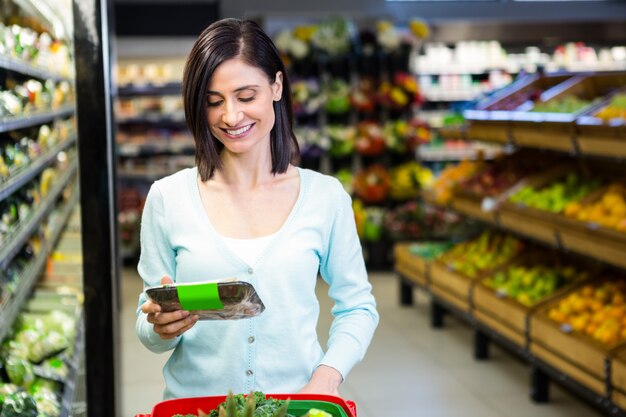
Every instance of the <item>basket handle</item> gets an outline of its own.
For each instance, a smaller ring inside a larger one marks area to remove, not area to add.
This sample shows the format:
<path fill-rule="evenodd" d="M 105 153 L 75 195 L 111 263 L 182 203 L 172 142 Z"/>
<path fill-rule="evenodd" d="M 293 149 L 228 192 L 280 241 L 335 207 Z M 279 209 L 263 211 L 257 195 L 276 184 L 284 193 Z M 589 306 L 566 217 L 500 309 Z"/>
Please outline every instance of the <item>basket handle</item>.
<path fill-rule="evenodd" d="M 347 400 L 345 401 L 349 408 L 352 413 L 353 417 L 357 417 L 357 413 L 356 406 L 355 402 L 351 400 Z"/>

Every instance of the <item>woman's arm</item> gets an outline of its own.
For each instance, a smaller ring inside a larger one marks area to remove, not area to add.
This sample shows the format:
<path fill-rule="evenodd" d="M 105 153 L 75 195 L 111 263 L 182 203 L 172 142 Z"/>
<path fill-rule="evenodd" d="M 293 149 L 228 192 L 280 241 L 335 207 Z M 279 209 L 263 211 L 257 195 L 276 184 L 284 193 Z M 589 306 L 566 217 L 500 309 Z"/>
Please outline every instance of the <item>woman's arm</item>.
<path fill-rule="evenodd" d="M 166 217 L 164 211 L 164 197 L 155 182 L 151 187 L 146 199 L 142 215 L 140 235 L 141 250 L 138 271 L 144 282 L 144 287 L 149 286 L 159 285 L 163 276 L 172 277 L 175 281 L 175 254 L 168 240 Z M 139 297 L 137 312 L 136 333 L 141 342 L 149 349 L 154 352 L 160 353 L 174 348 L 181 338 L 162 338 L 153 328 L 158 306 L 150 302 L 143 291 Z M 173 317 L 165 317 L 169 320 Z"/>
<path fill-rule="evenodd" d="M 328 250 L 321 263 L 320 272 L 323 278 L 330 285 L 329 294 L 335 303 L 332 312 L 334 319 L 331 325 L 327 351 L 320 364 L 334 368 L 344 379 L 354 365 L 362 360 L 371 341 L 379 320 L 376 304 L 366 270 L 361 247 L 356 228 L 350 196 L 341 188 L 339 197 L 340 203 L 330 231 Z"/>

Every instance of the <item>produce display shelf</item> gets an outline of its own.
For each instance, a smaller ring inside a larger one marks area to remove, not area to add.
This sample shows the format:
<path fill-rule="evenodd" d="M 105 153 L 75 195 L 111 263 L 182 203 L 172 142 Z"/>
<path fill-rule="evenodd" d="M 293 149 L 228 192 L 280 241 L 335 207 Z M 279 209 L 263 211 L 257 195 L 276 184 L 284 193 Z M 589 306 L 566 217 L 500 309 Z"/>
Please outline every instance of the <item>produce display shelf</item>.
<path fill-rule="evenodd" d="M 73 160 L 47 195 L 25 223 L 21 223 L 13 232 L 8 240 L 8 244 L 3 247 L 0 251 L 0 267 L 5 268 L 22 247 L 28 240 L 36 229 L 41 223 L 44 217 L 54 208 L 56 200 L 62 194 L 63 190 L 70 180 L 76 173 L 78 165 L 77 161 Z"/>
<path fill-rule="evenodd" d="M 56 158 L 58 153 L 67 149 L 76 143 L 76 137 L 74 136 L 56 145 L 47 151 L 33 162 L 13 174 L 4 182 L 0 184 L 0 201 L 4 199 L 32 179 L 53 162 Z"/>
<path fill-rule="evenodd" d="M 41 79 L 49 79 L 55 81 L 70 81 L 70 78 L 43 68 L 38 67 L 24 61 L 2 54 L 0 54 L 0 68 L 26 75 Z"/>
<path fill-rule="evenodd" d="M 410 251 L 410 244 L 406 243 L 396 243 L 393 250 L 395 262 L 394 265 L 395 270 L 407 279 L 422 287 L 427 287 L 429 283 L 430 266 L 431 262 L 427 261 L 421 257 L 413 255 Z"/>
<path fill-rule="evenodd" d="M 609 350 L 613 347 L 602 345 L 589 337 L 581 335 L 575 332 L 565 333 L 558 324 L 547 317 L 546 308 L 531 316 L 530 327 L 530 350 L 533 356 L 549 364 L 554 368 L 576 380 L 583 386 L 600 396 L 607 395 L 608 363 Z"/>
<path fill-rule="evenodd" d="M 67 105 L 52 111 L 46 111 L 38 112 L 23 116 L 7 118 L 0 118 L 0 133 L 6 132 L 38 125 L 49 122 L 55 119 L 67 117 L 75 113 L 75 109 L 74 105 Z"/>
<path fill-rule="evenodd" d="M 544 212 L 524 206 L 504 202 L 498 209 L 498 217 L 499 221 L 498 225 L 500 228 L 512 231 L 524 236 L 530 237 L 554 247 L 558 246 L 560 242 L 558 231 L 554 226 L 554 216 L 551 216 L 549 212 Z"/>
<path fill-rule="evenodd" d="M 417 149 L 416 154 L 417 161 L 428 161 L 426 162 L 438 161 L 477 160 L 479 153 L 482 154 L 482 159 L 489 160 L 496 158 L 494 157 L 503 151 L 500 146 L 492 146 L 488 147 L 484 146 L 471 146 L 460 148 L 433 147 L 433 146 L 420 145 Z"/>
<path fill-rule="evenodd" d="M 526 347 L 519 344 L 506 334 L 500 332 L 498 328 L 495 328 L 476 317 L 475 312 L 471 313 L 473 318 L 474 340 L 474 358 L 480 360 L 484 360 L 489 358 L 489 346 L 491 342 L 494 342 L 500 346 L 524 361 L 528 361 L 530 357 L 529 351 Z"/>
<path fill-rule="evenodd" d="M 12 326 L 28 297 L 30 296 L 32 287 L 37 281 L 45 266 L 48 256 L 54 247 L 59 236 L 73 209 L 78 203 L 78 193 L 76 188 L 68 201 L 60 210 L 60 220 L 51 234 L 51 238 L 43 244 L 40 251 L 22 272 L 15 290 L 10 299 L 4 304 L 0 306 L 0 342 L 11 330 Z M 3 268 L 7 267 L 3 264 Z M 62 189 L 62 187 L 57 188 Z"/>
<path fill-rule="evenodd" d="M 494 199 L 486 198 L 469 194 L 463 193 L 458 195 L 455 195 L 451 203 L 453 209 L 461 213 L 480 220 L 493 225 L 499 225 L 498 212 L 490 207 L 496 204 Z"/>
<path fill-rule="evenodd" d="M 626 268 L 626 233 L 624 233 L 607 229 L 594 223 L 585 223 L 572 219 L 562 217 L 555 224 L 558 231 L 562 247 L 603 261 L 617 267 Z"/>
<path fill-rule="evenodd" d="M 471 278 L 453 270 L 446 265 L 438 261 L 434 261 L 431 266 L 430 273 L 430 286 L 431 292 L 439 298 L 443 299 L 452 304 L 458 309 L 466 313 L 470 312 L 471 303 L 470 298 L 471 288 L 479 277 Z"/>
<path fill-rule="evenodd" d="M 77 324 L 75 345 L 73 350 L 74 354 L 68 364 L 69 372 L 64 388 L 61 404 L 62 405 L 60 417 L 70 417 L 72 414 L 72 409 L 79 399 L 77 397 L 80 392 L 81 387 L 80 383 L 81 367 L 83 362 L 84 342 L 84 321 L 82 309 L 79 318 L 78 316 Z"/>
<path fill-rule="evenodd" d="M 616 403 L 612 402 L 610 398 L 604 394 L 599 394 L 594 391 L 589 389 L 586 385 L 580 382 L 568 372 L 563 372 L 560 368 L 555 368 L 553 364 L 534 354 L 531 357 L 531 378 L 533 383 L 531 389 L 531 397 L 535 402 L 544 403 L 549 401 L 549 392 L 548 388 L 550 380 L 555 382 L 572 392 L 591 405 L 609 415 L 617 417 L 626 417 L 626 412 Z"/>
<path fill-rule="evenodd" d="M 182 95 L 182 83 L 178 82 L 169 82 L 171 83 L 157 84 L 148 83 L 144 84 L 132 84 L 119 86 L 117 90 L 117 96 L 120 97 L 149 96 L 178 95 Z"/>

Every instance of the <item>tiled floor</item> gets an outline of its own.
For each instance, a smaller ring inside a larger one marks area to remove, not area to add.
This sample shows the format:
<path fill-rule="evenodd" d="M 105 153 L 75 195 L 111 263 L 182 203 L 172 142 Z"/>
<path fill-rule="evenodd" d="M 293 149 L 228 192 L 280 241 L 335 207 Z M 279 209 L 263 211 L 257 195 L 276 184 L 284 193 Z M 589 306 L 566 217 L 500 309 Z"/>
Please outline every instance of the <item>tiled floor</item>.
<path fill-rule="evenodd" d="M 551 402 L 537 406 L 529 400 L 529 376 L 528 365 L 492 344 L 490 360 L 474 361 L 472 354 L 473 333 L 467 325 L 451 317 L 446 319 L 445 328 L 437 330 L 431 328 L 427 295 L 416 290 L 416 306 L 400 307 L 397 300 L 398 287 L 397 281 L 392 273 L 374 273 L 371 278 L 381 317 L 380 324 L 365 360 L 353 370 L 340 390 L 343 397 L 354 400 L 358 408 L 358 417 L 557 417 L 597 417 L 603 414 L 553 383 L 550 388 Z M 123 275 L 122 346 L 122 408 L 124 417 L 131 417 L 138 413 L 149 413 L 154 405 L 160 401 L 163 386 L 161 371 L 167 354 L 159 355 L 150 352 L 139 343 L 134 333 L 134 312 L 141 283 L 135 271 L 126 268 Z M 320 329 L 327 329 L 330 322 L 330 312 L 320 319 Z M 320 281 L 319 292 L 321 300 L 326 300 L 326 285 Z M 322 303 L 322 311 L 331 309 L 327 301 Z"/>

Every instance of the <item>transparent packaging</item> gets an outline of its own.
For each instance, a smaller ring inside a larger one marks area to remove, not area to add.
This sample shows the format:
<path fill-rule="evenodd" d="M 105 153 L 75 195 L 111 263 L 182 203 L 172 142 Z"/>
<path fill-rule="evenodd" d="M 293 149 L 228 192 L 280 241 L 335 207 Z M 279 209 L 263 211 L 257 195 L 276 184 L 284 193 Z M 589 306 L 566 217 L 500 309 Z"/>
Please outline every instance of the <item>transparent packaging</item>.
<path fill-rule="evenodd" d="M 188 310 L 193 314 L 197 314 L 201 320 L 229 320 L 242 319 L 254 317 L 260 314 L 264 311 L 265 307 L 253 286 L 249 283 L 241 281 L 229 281 L 225 282 L 210 283 L 217 284 L 217 291 L 219 295 L 219 299 L 223 305 L 223 308 L 212 308 L 192 309 Z M 161 306 L 162 310 L 166 312 L 184 309 L 179 298 L 178 286 L 182 286 L 191 287 L 195 285 L 205 285 L 208 283 L 180 284 L 174 283 L 151 287 L 144 290 L 148 298 Z"/>

